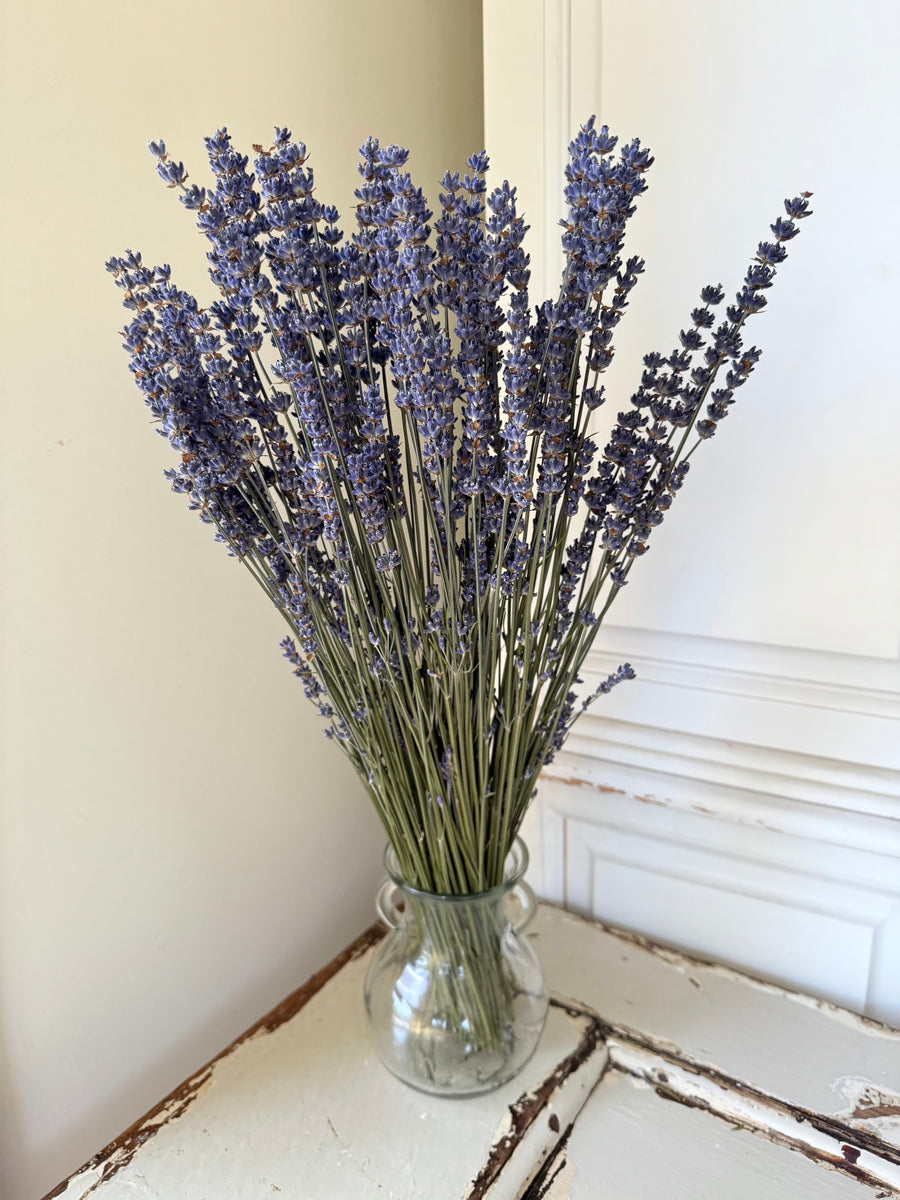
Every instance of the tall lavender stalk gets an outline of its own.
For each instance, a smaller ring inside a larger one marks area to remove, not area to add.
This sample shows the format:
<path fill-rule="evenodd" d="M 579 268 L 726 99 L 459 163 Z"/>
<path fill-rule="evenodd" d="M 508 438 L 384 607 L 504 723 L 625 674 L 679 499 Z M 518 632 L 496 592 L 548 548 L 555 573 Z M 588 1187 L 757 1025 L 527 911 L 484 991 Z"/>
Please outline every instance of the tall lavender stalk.
<path fill-rule="evenodd" d="M 785 202 L 786 215 L 771 225 L 774 241 L 761 242 L 733 303 L 718 317 L 723 288 L 706 286 L 674 351 L 646 354 L 640 384 L 601 451 L 589 432 L 593 412 L 606 401 L 602 377 L 613 356 L 613 336 L 645 264 L 622 256 L 625 232 L 653 160 L 636 139 L 623 147 L 591 118 L 571 144 L 566 172 L 565 266 L 558 297 L 531 308 L 524 222 L 508 182 L 487 193 L 487 155 L 472 155 L 467 175 L 445 174 L 436 221 L 405 168 L 408 151 L 370 139 L 362 146 L 354 232 L 343 235 L 336 210 L 319 202 L 305 146 L 279 128 L 269 149 L 256 146 L 253 173 L 223 128 L 206 141 L 214 186 L 197 187 L 161 143 L 150 143 L 160 176 L 196 215 L 219 299 L 206 309 L 171 282 L 169 266 L 146 267 L 132 251 L 107 263 L 133 316 L 124 333 L 134 375 L 161 432 L 180 456 L 169 480 L 267 592 L 290 628 L 282 647 L 333 737 L 359 770 L 409 883 L 432 892 L 469 893 L 496 886 L 541 771 L 563 744 L 577 714 L 634 671 L 626 664 L 581 700 L 579 672 L 601 621 L 681 488 L 697 445 L 713 436 L 761 355 L 743 342 L 743 325 L 767 303 L 764 295 L 809 209 L 809 193 Z"/>

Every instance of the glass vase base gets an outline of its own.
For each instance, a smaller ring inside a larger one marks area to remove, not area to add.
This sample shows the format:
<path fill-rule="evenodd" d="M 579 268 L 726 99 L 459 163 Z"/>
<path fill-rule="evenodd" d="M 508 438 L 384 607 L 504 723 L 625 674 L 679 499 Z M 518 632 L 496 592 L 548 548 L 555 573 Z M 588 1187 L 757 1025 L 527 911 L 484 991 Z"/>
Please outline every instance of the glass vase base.
<path fill-rule="evenodd" d="M 535 896 L 522 880 L 528 859 L 524 844 L 518 841 L 508 860 L 504 883 L 490 890 L 469 895 L 442 895 L 411 888 L 396 871 L 390 850 L 385 855 L 389 878 L 379 893 L 378 910 L 390 930 L 373 954 L 366 977 L 365 998 L 372 1041 L 382 1063 L 396 1077 L 417 1090 L 431 1095 L 465 1097 L 491 1091 L 510 1081 L 532 1057 L 544 1027 L 549 1003 L 540 964 L 524 929 L 536 909 Z"/>

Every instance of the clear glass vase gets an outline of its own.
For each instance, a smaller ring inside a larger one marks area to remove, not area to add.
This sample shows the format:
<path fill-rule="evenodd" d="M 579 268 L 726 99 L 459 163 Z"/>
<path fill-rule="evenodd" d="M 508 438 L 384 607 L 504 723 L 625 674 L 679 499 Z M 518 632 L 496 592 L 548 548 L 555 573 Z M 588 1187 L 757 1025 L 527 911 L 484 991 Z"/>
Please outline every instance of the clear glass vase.
<path fill-rule="evenodd" d="M 521 935 L 538 905 L 534 894 L 523 878 L 529 860 L 525 844 L 518 838 L 506 864 L 504 883 L 490 890 L 465 896 L 434 894 L 413 888 L 401 877 L 392 848 L 385 850 L 386 879 L 378 894 L 377 909 L 390 930 L 374 952 L 365 981 L 365 1001 L 374 1045 L 384 1065 L 404 1082 L 422 1091 L 445 1096 L 467 1096 L 490 1090 L 510 1080 L 529 1060 L 539 1041 L 549 1004 L 540 964 L 529 940 Z"/>

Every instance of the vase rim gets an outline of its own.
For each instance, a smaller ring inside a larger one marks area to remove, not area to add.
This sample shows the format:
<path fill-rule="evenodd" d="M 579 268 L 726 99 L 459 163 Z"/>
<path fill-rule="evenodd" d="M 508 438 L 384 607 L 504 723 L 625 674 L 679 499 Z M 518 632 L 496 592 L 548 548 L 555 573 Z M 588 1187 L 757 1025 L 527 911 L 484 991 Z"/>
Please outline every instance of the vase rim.
<path fill-rule="evenodd" d="M 454 903 L 482 900 L 496 896 L 508 891 L 522 880 L 529 864 L 530 858 L 526 844 L 521 837 L 517 835 L 506 859 L 504 879 L 501 883 L 483 891 L 459 894 L 434 892 L 414 887 L 401 874 L 398 867 L 396 853 L 390 842 L 386 844 L 383 856 L 384 869 L 391 880 L 407 894 L 427 900 Z"/>

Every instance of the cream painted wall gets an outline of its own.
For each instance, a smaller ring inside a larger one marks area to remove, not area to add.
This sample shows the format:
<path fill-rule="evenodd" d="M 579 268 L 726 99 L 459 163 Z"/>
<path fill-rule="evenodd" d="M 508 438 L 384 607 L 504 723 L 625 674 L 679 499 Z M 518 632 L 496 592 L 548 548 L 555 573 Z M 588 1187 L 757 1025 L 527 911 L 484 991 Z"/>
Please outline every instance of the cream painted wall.
<path fill-rule="evenodd" d="M 156 178 L 145 142 L 160 135 L 200 180 L 204 175 L 202 136 L 225 122 L 242 148 L 269 138 L 273 124 L 287 124 L 309 144 L 321 191 L 346 211 L 355 179 L 356 149 L 369 132 L 412 147 L 411 167 L 433 197 L 440 174 L 482 144 L 481 5 L 474 0 L 346 0 L 330 5 L 294 0 L 65 4 L 4 5 L 2 20 L 3 144 L 8 205 L 2 228 L 3 447 L 2 772 L 0 1047 L 0 1194 L 4 1200 L 35 1200 L 316 968 L 369 922 L 382 838 L 351 770 L 319 734 L 317 718 L 277 650 L 283 628 L 264 597 L 160 478 L 169 450 L 153 431 L 116 336 L 125 316 L 102 262 L 127 247 L 140 248 L 148 261 L 170 261 L 181 284 L 204 292 L 204 243 L 176 199 Z"/>

